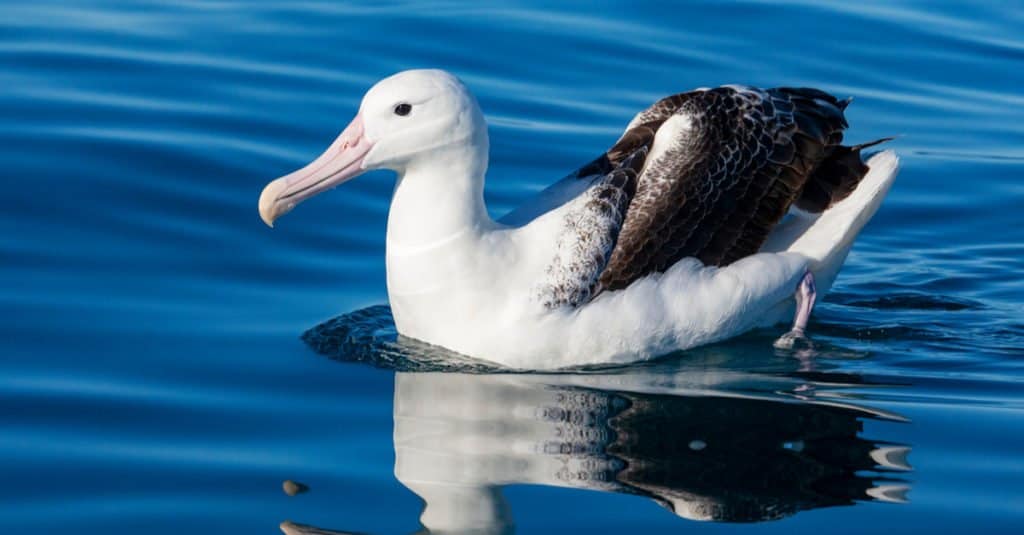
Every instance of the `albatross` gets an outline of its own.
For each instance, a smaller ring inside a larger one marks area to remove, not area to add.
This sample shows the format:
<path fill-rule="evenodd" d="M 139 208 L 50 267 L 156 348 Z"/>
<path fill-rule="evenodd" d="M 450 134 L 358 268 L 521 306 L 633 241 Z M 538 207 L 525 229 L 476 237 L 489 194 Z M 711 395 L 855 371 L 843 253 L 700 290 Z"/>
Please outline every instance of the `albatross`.
<path fill-rule="evenodd" d="M 861 150 L 885 140 L 849 146 L 842 144 L 848 101 L 811 88 L 727 86 L 699 89 L 666 97 L 635 116 L 612 147 L 497 221 L 488 214 L 483 195 L 489 152 L 487 122 L 474 96 L 456 76 L 442 70 L 410 70 L 381 80 L 366 93 L 354 118 L 325 152 L 305 167 L 270 182 L 259 197 L 259 214 L 269 226 L 304 200 L 373 169 L 387 169 L 397 173 L 386 229 L 387 292 L 396 328 L 401 335 L 515 369 L 542 369 L 638 361 L 726 339 L 757 327 L 775 325 L 792 315 L 792 328 L 775 343 L 785 348 L 804 338 L 814 302 L 830 288 L 858 233 L 878 209 L 898 171 L 898 158 L 886 150 L 864 161 Z"/>

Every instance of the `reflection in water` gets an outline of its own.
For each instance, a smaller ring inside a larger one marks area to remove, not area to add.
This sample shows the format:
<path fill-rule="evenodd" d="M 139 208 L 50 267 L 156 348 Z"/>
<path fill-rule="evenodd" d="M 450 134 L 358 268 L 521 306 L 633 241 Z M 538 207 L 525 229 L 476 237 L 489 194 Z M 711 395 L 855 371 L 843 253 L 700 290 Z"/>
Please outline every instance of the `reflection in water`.
<path fill-rule="evenodd" d="M 499 487 L 514 483 L 541 484 L 637 494 L 651 497 L 679 516 L 697 520 L 752 521 L 776 519 L 803 510 L 873 499 L 902 501 L 905 486 L 861 472 L 906 469 L 906 447 L 880 444 L 860 437 L 861 419 L 875 415 L 853 407 L 763 399 L 709 393 L 643 392 L 603 389 L 642 378 L 626 376 L 588 376 L 577 382 L 572 377 L 400 373 L 396 376 L 395 417 L 396 476 L 427 503 L 421 521 L 430 530 L 448 531 L 472 528 L 501 533 L 511 520 Z"/>
<path fill-rule="evenodd" d="M 515 522 L 501 487 L 511 484 L 536 484 L 632 494 L 651 498 L 680 517 L 696 520 L 748 522 L 778 519 L 804 510 L 873 500 L 904 502 L 907 485 L 891 472 L 907 470 L 907 446 L 880 442 L 861 436 L 865 419 L 902 420 L 899 416 L 835 401 L 835 396 L 820 398 L 815 391 L 861 381 L 855 376 L 813 370 L 806 359 L 786 359 L 786 370 L 776 365 L 769 373 L 744 371 L 756 364 L 720 348 L 695 352 L 676 362 L 596 372 L 552 374 L 506 374 L 397 372 L 395 377 L 394 420 L 395 474 L 402 483 L 426 502 L 420 521 L 429 533 L 508 533 Z M 292 533 L 316 533 L 312 528 L 290 524 L 285 531 Z M 390 340 L 389 362 L 395 362 L 401 342 Z M 348 335 L 349 342 L 366 343 L 366 339 Z M 427 360 L 437 365 L 437 354 Z"/>

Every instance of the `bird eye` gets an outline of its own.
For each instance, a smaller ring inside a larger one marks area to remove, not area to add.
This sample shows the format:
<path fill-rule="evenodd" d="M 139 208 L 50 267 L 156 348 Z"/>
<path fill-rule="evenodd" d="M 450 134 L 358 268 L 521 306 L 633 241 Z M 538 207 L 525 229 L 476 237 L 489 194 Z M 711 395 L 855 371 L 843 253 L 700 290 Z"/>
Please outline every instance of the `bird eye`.
<path fill-rule="evenodd" d="M 411 111 L 412 106 L 407 103 L 400 103 L 395 107 L 394 112 L 396 115 L 403 116 L 407 116 Z"/>

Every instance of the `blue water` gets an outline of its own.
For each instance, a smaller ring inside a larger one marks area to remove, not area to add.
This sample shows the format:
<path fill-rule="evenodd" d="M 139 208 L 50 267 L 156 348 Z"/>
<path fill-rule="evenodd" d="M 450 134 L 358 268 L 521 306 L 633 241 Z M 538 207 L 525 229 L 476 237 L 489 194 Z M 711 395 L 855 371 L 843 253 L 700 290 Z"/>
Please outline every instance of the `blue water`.
<path fill-rule="evenodd" d="M 0 225 L 0 478 L 0 531 L 7 533 L 270 533 L 317 528 L 370 533 L 412 533 L 425 526 L 491 532 L 952 532 L 1020 533 L 1024 525 L 1024 9 L 1016 2 L 873 2 L 697 3 L 675 7 L 629 3 L 574 6 L 443 4 L 343 5 L 335 2 L 37 1 L 0 4 L 0 174 L 4 199 Z M 791 354 L 771 350 L 772 330 L 635 368 L 542 375 L 493 374 L 472 365 L 445 367 L 427 350 L 395 340 L 384 308 L 343 318 L 300 340 L 303 332 L 337 315 L 386 302 L 382 246 L 392 177 L 375 172 L 308 202 L 270 231 L 259 220 L 255 203 L 263 184 L 317 156 L 352 116 L 364 91 L 382 76 L 413 67 L 441 67 L 459 74 L 475 92 L 491 125 L 492 154 L 486 200 L 497 216 L 610 145 L 634 113 L 665 94 L 722 83 L 813 86 L 856 99 L 848 111 L 853 142 L 895 135 L 904 170 L 811 324 L 816 347 Z M 286 478 L 308 485 L 310 491 L 291 497 L 281 491 Z"/>

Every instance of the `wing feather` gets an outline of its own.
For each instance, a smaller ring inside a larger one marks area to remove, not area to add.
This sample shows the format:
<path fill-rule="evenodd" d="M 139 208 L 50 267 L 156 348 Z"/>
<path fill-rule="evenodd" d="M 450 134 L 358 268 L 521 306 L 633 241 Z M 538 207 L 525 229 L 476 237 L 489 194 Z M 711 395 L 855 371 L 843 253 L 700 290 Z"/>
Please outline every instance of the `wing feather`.
<path fill-rule="evenodd" d="M 637 192 L 627 214 L 617 244 L 599 281 L 604 288 L 621 289 L 648 273 L 664 271 L 684 257 L 696 257 L 708 265 L 724 265 L 757 252 L 771 230 L 800 195 L 813 171 L 842 140 L 842 130 L 846 125 L 840 101 L 818 90 L 784 88 L 764 90 L 737 85 L 680 94 L 661 100 L 633 121 L 643 124 L 660 121 L 645 168 L 638 179 Z"/>
<path fill-rule="evenodd" d="M 647 152 L 646 146 L 640 145 L 607 173 L 596 178 L 590 187 L 576 199 L 566 212 L 554 257 L 548 267 L 545 279 L 536 287 L 536 295 L 545 308 L 554 308 L 566 305 L 576 306 L 588 301 L 601 291 L 598 279 L 606 266 L 617 240 L 630 203 L 636 192 L 637 177 Z"/>

